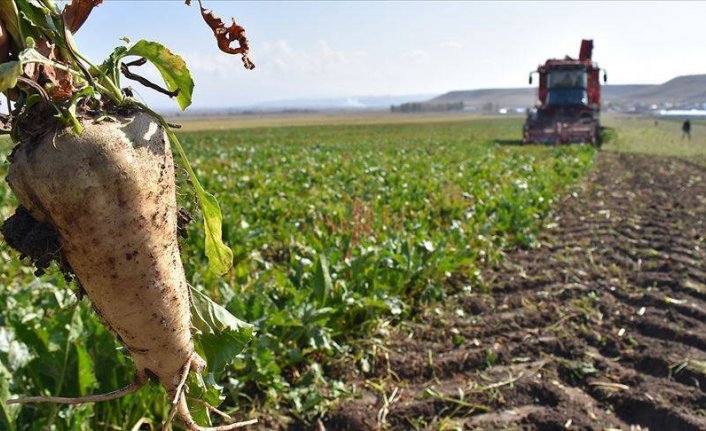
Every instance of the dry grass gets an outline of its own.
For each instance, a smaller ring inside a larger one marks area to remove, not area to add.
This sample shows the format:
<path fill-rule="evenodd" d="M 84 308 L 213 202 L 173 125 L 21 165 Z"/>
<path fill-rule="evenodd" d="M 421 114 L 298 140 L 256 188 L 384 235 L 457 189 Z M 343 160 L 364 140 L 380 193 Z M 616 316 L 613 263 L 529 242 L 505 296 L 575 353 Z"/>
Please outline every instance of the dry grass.
<path fill-rule="evenodd" d="M 604 146 L 604 150 L 633 153 L 641 153 L 665 156 L 673 156 L 683 158 L 702 165 L 706 166 L 706 122 L 699 120 L 692 120 L 691 140 L 682 137 L 681 126 L 683 119 L 659 119 L 655 122 L 653 118 L 616 116 L 604 116 L 602 120 L 604 125 L 615 129 L 618 137 Z"/>

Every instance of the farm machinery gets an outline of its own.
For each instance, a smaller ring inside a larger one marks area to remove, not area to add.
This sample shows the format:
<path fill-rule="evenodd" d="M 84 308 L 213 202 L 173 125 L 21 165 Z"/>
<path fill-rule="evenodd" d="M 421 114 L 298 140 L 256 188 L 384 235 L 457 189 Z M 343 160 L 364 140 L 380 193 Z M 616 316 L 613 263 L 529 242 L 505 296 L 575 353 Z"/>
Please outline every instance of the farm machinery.
<path fill-rule="evenodd" d="M 563 144 L 576 143 L 588 143 L 599 146 L 601 141 L 599 116 L 600 110 L 600 67 L 592 60 L 593 40 L 583 40 L 578 60 L 567 56 L 563 59 L 549 59 L 535 71 L 530 73 L 528 84 L 532 84 L 534 73 L 539 77 L 538 101 L 535 108 L 529 112 L 523 130 L 523 143 Z M 604 70 L 603 81 L 607 82 L 607 75 Z"/>

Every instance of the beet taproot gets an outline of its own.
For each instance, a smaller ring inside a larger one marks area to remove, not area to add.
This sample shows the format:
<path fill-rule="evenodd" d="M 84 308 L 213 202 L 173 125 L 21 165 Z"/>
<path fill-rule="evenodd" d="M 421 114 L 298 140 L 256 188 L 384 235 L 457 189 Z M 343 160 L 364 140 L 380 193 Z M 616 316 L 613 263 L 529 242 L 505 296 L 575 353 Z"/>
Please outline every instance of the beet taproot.
<path fill-rule="evenodd" d="M 207 373 L 212 377 L 223 370 L 252 338 L 252 326 L 241 321 L 186 282 L 178 245 L 179 221 L 189 220 L 177 211 L 172 148 L 178 153 L 200 207 L 205 235 L 204 250 L 210 271 L 221 276 L 231 268 L 234 254 L 222 239 L 222 214 L 216 197 L 203 188 L 169 122 L 134 97 L 132 89 L 121 84 L 121 75 L 175 99 L 182 111 L 191 104 L 194 82 L 183 59 L 158 42 L 144 40 L 117 46 L 104 62 L 96 65 L 78 51 L 73 35 L 103 0 L 73 0 L 62 10 L 52 1 L 11 0 L 0 6 L 0 90 L 9 98 L 8 115 L 0 115 L 0 129 L 17 144 L 9 158 L 11 163 L 7 179 L 21 206 L 0 230 L 9 244 L 34 262 L 38 276 L 55 260 L 68 278 L 78 281 L 77 297 L 87 296 L 99 317 L 131 355 L 135 365 L 135 378 L 132 384 L 113 392 L 77 398 L 33 397 L 9 400 L 8 404 L 38 402 L 73 404 L 114 399 L 137 390 L 149 380 L 157 380 L 171 397 L 172 408 L 165 429 L 177 414 L 189 429 L 226 430 L 253 423 L 249 421 L 213 428 L 200 428 L 191 418 L 185 397 L 188 373 L 205 371 L 206 363 L 195 351 L 197 347 L 209 361 Z M 233 21 L 228 25 L 199 2 L 200 13 L 223 52 L 241 55 L 245 69 L 254 69 L 244 28 Z M 164 80 L 164 87 L 131 70 L 150 62 Z M 189 382 L 202 392 L 221 390 L 216 383 L 196 377 Z M 203 399 L 199 416 L 218 410 Z"/>
<path fill-rule="evenodd" d="M 7 180 L 22 206 L 38 221 L 54 228 L 57 232 L 62 253 L 98 315 L 129 352 L 135 364 L 135 382 L 127 388 L 113 393 L 111 399 L 136 390 L 152 377 L 156 378 L 171 396 L 180 418 L 192 429 L 199 429 L 190 417 L 181 388 L 189 371 L 201 372 L 205 363 L 195 352 L 191 330 L 190 295 L 182 264 L 178 242 L 176 190 L 173 157 L 167 136 L 159 121 L 145 113 L 139 112 L 133 115 L 117 117 L 117 121 L 96 124 L 85 120 L 80 137 L 65 129 L 55 134 L 46 132 L 41 139 L 22 141 L 13 152 Z M 69 403 L 109 399 L 34 397 L 10 402 L 52 401 Z"/>

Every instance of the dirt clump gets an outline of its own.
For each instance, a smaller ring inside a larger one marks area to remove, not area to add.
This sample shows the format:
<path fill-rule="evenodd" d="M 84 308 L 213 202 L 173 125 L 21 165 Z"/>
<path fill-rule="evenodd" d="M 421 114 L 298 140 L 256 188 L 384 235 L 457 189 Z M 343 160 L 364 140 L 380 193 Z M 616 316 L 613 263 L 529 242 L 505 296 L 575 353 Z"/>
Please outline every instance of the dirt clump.
<path fill-rule="evenodd" d="M 28 257 L 36 269 L 35 274 L 40 277 L 50 265 L 53 260 L 58 264 L 65 277 L 70 280 L 74 278 L 74 274 L 62 253 L 58 234 L 52 226 L 38 221 L 32 217 L 25 207 L 20 205 L 12 216 L 5 220 L 0 228 L 0 232 L 5 239 L 8 245 L 21 253 L 21 258 Z"/>

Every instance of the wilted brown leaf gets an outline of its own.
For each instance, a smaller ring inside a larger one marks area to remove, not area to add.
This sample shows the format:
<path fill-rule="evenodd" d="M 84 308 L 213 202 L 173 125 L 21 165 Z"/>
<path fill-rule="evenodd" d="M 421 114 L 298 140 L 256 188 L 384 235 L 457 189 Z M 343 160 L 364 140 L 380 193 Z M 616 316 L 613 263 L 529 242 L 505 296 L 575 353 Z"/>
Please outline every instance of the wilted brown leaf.
<path fill-rule="evenodd" d="M 47 85 L 50 98 L 55 101 L 65 100 L 72 96 L 73 88 L 73 80 L 70 73 L 62 70 L 59 70 L 51 66 L 34 63 L 29 63 L 24 66 L 24 75 L 31 80 L 41 85 Z M 35 49 L 41 54 L 51 60 L 60 61 L 57 54 L 58 51 L 56 46 L 52 44 L 48 44 L 45 39 L 37 40 Z"/>
<path fill-rule="evenodd" d="M 24 66 L 24 73 L 29 79 L 46 88 L 50 99 L 57 101 L 66 100 L 72 96 L 74 89 L 72 76 L 69 72 L 57 69 L 53 66 L 31 63 Z M 74 33 L 81 27 L 95 7 L 101 4 L 103 0 L 72 0 L 72 2 L 64 8 L 62 15 L 66 28 L 70 33 Z M 36 43 L 36 50 L 41 54 L 49 59 L 62 63 L 66 61 L 54 44 L 50 43 L 45 39 L 38 39 Z"/>
<path fill-rule="evenodd" d="M 237 24 L 233 18 L 231 26 L 227 27 L 221 18 L 215 16 L 213 12 L 205 9 L 202 5 L 201 0 L 199 0 L 199 5 L 203 19 L 207 24 L 212 29 L 217 40 L 218 46 L 221 51 L 231 54 L 241 54 L 244 65 L 246 69 L 254 69 L 255 65 L 250 60 L 248 56 L 249 50 L 249 43 L 245 34 L 245 29 Z M 238 48 L 232 47 L 233 42 L 238 42 Z M 190 5 L 190 0 L 186 0 L 186 4 Z"/>
<path fill-rule="evenodd" d="M 58 82 L 50 87 L 48 93 L 51 100 L 58 101 L 68 100 L 73 94 L 74 89 L 72 84 L 70 75 L 66 74 L 67 75 L 58 80 Z"/>
<path fill-rule="evenodd" d="M 71 32 L 74 33 L 81 27 L 88 17 L 93 8 L 97 6 L 103 2 L 103 0 L 72 0 L 72 2 L 64 8 L 63 15 L 66 24 Z"/>

